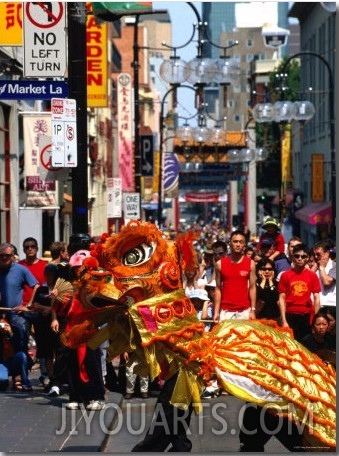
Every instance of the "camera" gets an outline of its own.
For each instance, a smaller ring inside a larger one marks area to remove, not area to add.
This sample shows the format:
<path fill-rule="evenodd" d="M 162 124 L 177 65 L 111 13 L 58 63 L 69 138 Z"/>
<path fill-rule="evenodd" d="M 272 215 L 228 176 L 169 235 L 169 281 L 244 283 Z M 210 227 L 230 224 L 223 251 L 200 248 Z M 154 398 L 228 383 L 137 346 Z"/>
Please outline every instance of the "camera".
<path fill-rule="evenodd" d="M 264 41 L 265 46 L 268 47 L 272 48 L 276 48 L 287 45 L 288 37 L 290 35 L 290 31 L 286 29 L 284 29 L 276 26 L 271 28 L 266 27 L 262 29 L 262 34 Z"/>

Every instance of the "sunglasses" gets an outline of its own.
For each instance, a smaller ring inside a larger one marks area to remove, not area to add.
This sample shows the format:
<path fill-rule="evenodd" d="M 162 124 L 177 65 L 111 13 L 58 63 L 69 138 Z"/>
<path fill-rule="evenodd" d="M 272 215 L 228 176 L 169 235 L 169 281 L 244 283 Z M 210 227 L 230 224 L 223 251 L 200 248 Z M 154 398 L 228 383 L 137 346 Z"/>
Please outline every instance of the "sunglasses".
<path fill-rule="evenodd" d="M 0 258 L 8 258 L 12 257 L 12 254 L 0 254 Z"/>
<path fill-rule="evenodd" d="M 33 244 L 26 244 L 28 245 L 24 245 L 24 248 L 25 250 L 30 248 L 35 249 L 37 249 L 37 245 Z"/>
<path fill-rule="evenodd" d="M 265 268 L 261 268 L 262 271 L 273 271 L 273 268 L 267 268 L 263 267 Z"/>
<path fill-rule="evenodd" d="M 304 259 L 308 258 L 308 255 L 304 254 L 294 254 L 294 256 L 293 254 L 294 258 L 299 259 Z"/>

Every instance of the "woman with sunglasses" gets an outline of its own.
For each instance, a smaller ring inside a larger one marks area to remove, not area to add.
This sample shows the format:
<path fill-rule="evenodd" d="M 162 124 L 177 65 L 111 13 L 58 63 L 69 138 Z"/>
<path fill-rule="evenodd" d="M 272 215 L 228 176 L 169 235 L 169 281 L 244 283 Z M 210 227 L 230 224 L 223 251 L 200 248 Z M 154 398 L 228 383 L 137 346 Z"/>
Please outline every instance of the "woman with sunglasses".
<path fill-rule="evenodd" d="M 257 290 L 256 319 L 271 319 L 278 321 L 280 317 L 280 313 L 278 303 L 279 296 L 277 288 L 276 273 L 274 262 L 268 258 L 263 258 L 257 263 L 256 268 L 257 280 L 256 284 Z"/>
<path fill-rule="evenodd" d="M 282 273 L 278 286 L 279 298 L 279 304 L 281 316 L 281 323 L 283 327 L 289 327 L 293 330 L 294 338 L 300 342 L 311 330 L 311 322 L 314 315 L 319 311 L 320 305 L 320 299 L 319 294 L 321 289 L 319 279 L 316 274 L 307 267 L 309 256 L 309 249 L 303 244 L 298 244 L 293 249 L 292 259 L 293 263 L 293 268 Z"/>

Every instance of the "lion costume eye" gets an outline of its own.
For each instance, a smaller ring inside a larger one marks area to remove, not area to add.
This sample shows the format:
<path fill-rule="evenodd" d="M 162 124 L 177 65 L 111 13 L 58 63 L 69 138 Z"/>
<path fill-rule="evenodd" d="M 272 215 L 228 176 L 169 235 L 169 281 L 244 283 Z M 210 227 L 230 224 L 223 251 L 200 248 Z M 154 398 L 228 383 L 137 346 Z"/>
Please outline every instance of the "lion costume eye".
<path fill-rule="evenodd" d="M 148 261 L 151 257 L 155 249 L 156 245 L 155 243 L 151 243 L 151 245 L 143 244 L 137 246 L 125 253 L 122 258 L 122 265 L 133 267 L 134 266 L 138 266 Z"/>

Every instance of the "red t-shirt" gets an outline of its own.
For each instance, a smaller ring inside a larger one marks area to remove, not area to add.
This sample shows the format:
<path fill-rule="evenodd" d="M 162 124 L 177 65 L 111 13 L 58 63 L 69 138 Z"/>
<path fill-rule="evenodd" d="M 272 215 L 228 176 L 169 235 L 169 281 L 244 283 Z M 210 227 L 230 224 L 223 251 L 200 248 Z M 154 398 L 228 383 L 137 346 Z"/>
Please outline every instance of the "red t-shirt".
<path fill-rule="evenodd" d="M 312 312 L 313 304 L 311 298 L 311 294 L 321 292 L 320 280 L 314 272 L 306 268 L 301 272 L 296 272 L 293 268 L 283 272 L 278 283 L 278 293 L 285 293 L 286 309 L 286 313 L 297 314 L 303 314 Z"/>
<path fill-rule="evenodd" d="M 40 285 L 43 285 L 45 283 L 45 279 L 44 272 L 45 268 L 48 263 L 47 261 L 40 259 L 35 263 L 31 264 L 26 261 L 26 259 L 24 259 L 19 261 L 19 265 L 20 264 L 26 267 L 39 282 Z M 26 285 L 25 284 L 23 295 L 23 305 L 27 304 L 29 301 L 31 297 L 32 291 L 32 289 Z"/>
<path fill-rule="evenodd" d="M 244 256 L 240 263 L 232 263 L 229 257 L 221 258 L 221 269 L 220 273 L 221 285 L 221 301 L 220 306 L 221 310 L 238 311 L 246 310 L 250 307 L 249 288 L 249 281 L 251 266 L 251 258 Z"/>
<path fill-rule="evenodd" d="M 273 239 L 275 243 L 275 249 L 280 253 L 284 253 L 285 251 L 285 241 L 283 235 L 279 232 L 274 235 L 267 232 L 266 232 L 262 234 L 261 233 L 257 247 L 258 252 L 261 248 L 261 244 L 264 238 L 265 239 Z"/>

